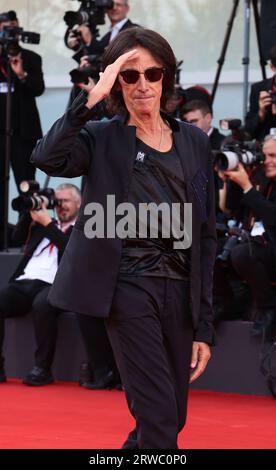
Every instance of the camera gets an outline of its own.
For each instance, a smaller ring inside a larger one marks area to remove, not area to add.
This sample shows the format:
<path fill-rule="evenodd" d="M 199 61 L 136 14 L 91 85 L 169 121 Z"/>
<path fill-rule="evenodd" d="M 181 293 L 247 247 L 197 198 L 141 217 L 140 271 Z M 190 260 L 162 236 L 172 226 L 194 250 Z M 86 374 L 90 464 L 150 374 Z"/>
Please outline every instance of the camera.
<path fill-rule="evenodd" d="M 271 91 L 270 93 L 271 99 L 271 103 L 275 105 L 276 105 L 276 92 Z"/>
<path fill-rule="evenodd" d="M 244 229 L 240 226 L 231 225 L 228 229 L 225 225 L 227 232 L 226 230 L 227 239 L 222 249 L 222 251 L 216 258 L 216 260 L 220 262 L 223 266 L 227 266 L 228 264 L 229 259 L 231 251 L 241 240 L 247 240 L 250 236 L 249 232 Z"/>
<path fill-rule="evenodd" d="M 231 130 L 232 136 L 226 138 L 221 148 L 217 151 L 213 151 L 214 157 L 214 162 L 217 168 L 222 171 L 234 170 L 237 166 L 239 162 L 246 166 L 257 164 L 263 161 L 264 159 L 261 149 L 260 144 L 255 141 L 246 140 L 248 136 L 241 127 L 241 120 L 237 119 L 223 119 L 219 121 L 221 130 Z"/>
<path fill-rule="evenodd" d="M 21 49 L 18 43 L 20 39 L 21 42 L 28 44 L 39 44 L 40 40 L 40 34 L 37 33 L 24 31 L 22 27 L 14 26 L 5 26 L 0 33 L 0 45 L 4 46 L 6 51 L 7 55 L 11 56 L 15 56 L 19 54 Z M 15 11 L 11 10 L 11 11 L 4 13 L 0 14 L 0 22 L 16 22 L 17 25 L 17 19 Z"/>
<path fill-rule="evenodd" d="M 223 145 L 219 151 L 215 151 L 215 164 L 219 170 L 224 171 L 234 170 L 237 166 L 240 161 L 244 166 L 248 166 L 259 163 L 264 160 L 263 156 L 258 144 L 254 141 L 247 141 L 243 142 L 235 142 Z"/>
<path fill-rule="evenodd" d="M 39 211 L 42 207 L 44 202 L 47 208 L 48 209 L 53 209 L 61 204 L 59 202 L 56 198 L 54 189 L 50 188 L 40 189 L 39 183 L 35 181 L 22 181 L 20 184 L 20 190 L 22 194 L 18 197 L 12 200 L 12 208 L 16 211 L 20 212 L 34 210 Z"/>
<path fill-rule="evenodd" d="M 105 10 L 113 8 L 113 0 L 78 0 L 81 1 L 81 5 L 78 11 L 66 11 L 63 19 L 67 25 L 70 29 L 76 24 L 80 25 L 86 23 L 88 23 L 92 29 L 97 25 L 104 24 L 105 22 Z"/>
<path fill-rule="evenodd" d="M 80 83 L 84 83 L 87 84 L 88 82 L 88 78 L 90 77 L 97 80 L 99 78 L 99 74 L 101 70 L 102 59 L 100 55 L 90 55 L 86 57 L 89 64 L 90 65 L 80 67 L 73 69 L 70 73 L 72 83 L 76 84 Z"/>

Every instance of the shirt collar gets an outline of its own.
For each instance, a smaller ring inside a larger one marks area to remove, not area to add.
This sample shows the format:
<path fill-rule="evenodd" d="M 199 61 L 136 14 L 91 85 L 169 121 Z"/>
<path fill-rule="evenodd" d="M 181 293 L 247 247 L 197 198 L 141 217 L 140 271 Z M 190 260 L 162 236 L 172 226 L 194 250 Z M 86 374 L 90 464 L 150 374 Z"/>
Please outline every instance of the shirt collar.
<path fill-rule="evenodd" d="M 128 20 L 128 18 L 124 18 L 124 19 L 117 23 L 113 26 L 112 25 L 110 29 L 111 31 L 116 30 L 120 30 Z"/>

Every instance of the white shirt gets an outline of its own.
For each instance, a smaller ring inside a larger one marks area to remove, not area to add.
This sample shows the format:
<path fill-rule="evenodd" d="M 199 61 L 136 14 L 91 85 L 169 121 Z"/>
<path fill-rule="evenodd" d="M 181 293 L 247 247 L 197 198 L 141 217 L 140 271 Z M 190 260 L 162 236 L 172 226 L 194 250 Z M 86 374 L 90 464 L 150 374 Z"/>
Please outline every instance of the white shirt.
<path fill-rule="evenodd" d="M 53 283 L 57 271 L 58 265 L 58 250 L 56 246 L 51 245 L 51 241 L 47 237 L 44 237 L 35 250 L 31 258 L 25 267 L 23 274 L 19 276 L 16 280 L 31 279 L 38 279 L 51 284 Z M 65 224 L 62 228 L 58 222 L 58 228 L 64 232 L 71 226 L 69 225 L 74 225 L 75 221 Z"/>
<path fill-rule="evenodd" d="M 128 20 L 128 18 L 124 18 L 124 19 L 117 23 L 112 27 L 111 28 L 111 34 L 110 38 L 109 43 L 117 36 L 121 29 Z"/>

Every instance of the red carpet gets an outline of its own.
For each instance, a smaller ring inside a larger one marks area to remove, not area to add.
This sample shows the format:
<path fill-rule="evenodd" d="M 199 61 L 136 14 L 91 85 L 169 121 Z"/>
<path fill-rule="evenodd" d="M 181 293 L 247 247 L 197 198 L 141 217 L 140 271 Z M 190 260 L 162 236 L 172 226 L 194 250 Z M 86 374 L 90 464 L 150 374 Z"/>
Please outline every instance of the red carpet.
<path fill-rule="evenodd" d="M 120 448 L 122 442 L 133 425 L 133 421 L 127 409 L 123 392 L 113 391 L 91 391 L 83 389 L 74 383 L 59 383 L 39 388 L 25 387 L 17 380 L 10 380 L 5 384 L 0 384 L 0 449 L 33 449 L 38 448 L 89 449 Z M 259 397 L 198 391 L 192 391 L 190 395 L 188 419 L 188 423 L 180 438 L 180 448 L 196 449 L 203 448 L 245 448 L 249 449 L 258 448 L 267 449 L 276 447 L 276 411 L 275 400 L 269 397 Z"/>

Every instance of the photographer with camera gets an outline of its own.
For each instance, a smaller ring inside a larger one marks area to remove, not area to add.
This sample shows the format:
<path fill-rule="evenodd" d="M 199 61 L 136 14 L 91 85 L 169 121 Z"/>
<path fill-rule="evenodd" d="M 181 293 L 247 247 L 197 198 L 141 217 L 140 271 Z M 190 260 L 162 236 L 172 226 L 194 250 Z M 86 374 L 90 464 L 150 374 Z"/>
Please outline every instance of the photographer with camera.
<path fill-rule="evenodd" d="M 57 329 L 57 317 L 60 311 L 50 305 L 47 299 L 48 293 L 53 281 L 60 261 L 67 243 L 81 203 L 81 196 L 77 187 L 71 184 L 64 184 L 57 187 L 53 197 L 47 197 L 45 191 L 32 193 L 28 196 L 20 196 L 21 200 L 16 203 L 29 208 L 30 206 L 35 209 L 22 212 L 14 231 L 14 238 L 21 244 L 25 243 L 23 257 L 11 278 L 8 285 L 0 290 L 0 382 L 4 382 L 6 378 L 4 368 L 4 359 L 1 354 L 4 337 L 4 324 L 5 318 L 24 316 L 31 311 L 33 316 L 37 346 L 35 353 L 35 366 L 23 381 L 27 385 L 45 385 L 53 382 L 53 377 L 51 373 L 51 367 L 54 357 Z M 47 209 L 55 207 L 57 221 L 53 220 Z M 47 194 L 51 194 L 50 189 Z"/>
<path fill-rule="evenodd" d="M 38 42 L 36 33 L 24 33 L 18 26 L 18 20 L 14 11 L 0 14 L 0 152 L 1 156 L 0 163 L 0 249 L 3 242 L 3 224 L 5 184 L 5 157 L 7 124 L 6 119 L 8 84 L 8 77 L 10 73 L 11 83 L 11 147 L 10 160 L 18 190 L 21 180 L 33 180 L 35 175 L 35 167 L 29 162 L 31 153 L 38 139 L 42 137 L 42 133 L 39 116 L 34 97 L 40 96 L 44 90 L 44 86 L 41 57 L 37 53 L 22 48 L 19 44 L 20 37 L 26 42 Z"/>
<path fill-rule="evenodd" d="M 241 203 L 242 207 L 249 210 L 251 230 L 249 240 L 238 243 L 231 250 L 231 263 L 241 279 L 245 280 L 252 290 L 252 294 L 255 301 L 258 312 L 258 318 L 253 327 L 253 333 L 260 334 L 264 331 L 269 334 L 273 334 L 273 330 L 276 320 L 276 295 L 271 282 L 276 279 L 276 136 L 272 134 L 266 137 L 263 146 L 263 152 L 265 159 L 263 164 L 265 176 L 262 186 L 259 191 L 253 185 L 248 174 L 241 162 L 235 170 L 225 171 L 225 175 L 233 182 L 240 187 L 243 192 Z"/>
<path fill-rule="evenodd" d="M 271 78 L 259 82 L 252 85 L 250 97 L 250 108 L 245 120 L 245 130 L 250 134 L 252 138 L 262 141 L 267 134 L 269 134 L 270 129 L 276 127 L 276 44 L 270 49 L 270 67 L 274 74 Z"/>
<path fill-rule="evenodd" d="M 89 77 L 97 81 L 101 68 L 101 57 L 109 43 L 115 38 L 120 31 L 130 27 L 137 26 L 128 19 L 127 14 L 129 10 L 128 0 L 104 0 L 96 4 L 94 0 L 86 2 L 81 1 L 81 8 L 76 12 L 69 11 L 65 13 L 64 19 L 68 27 L 65 36 L 65 44 L 70 48 L 76 51 L 73 57 L 80 65 L 80 67 L 70 72 L 72 82 L 77 86 L 81 83 L 87 83 Z M 105 15 L 106 13 L 111 23 L 110 31 L 100 39 L 98 39 L 98 32 L 97 25 L 105 23 Z M 75 98 L 76 92 L 70 102 Z"/>

